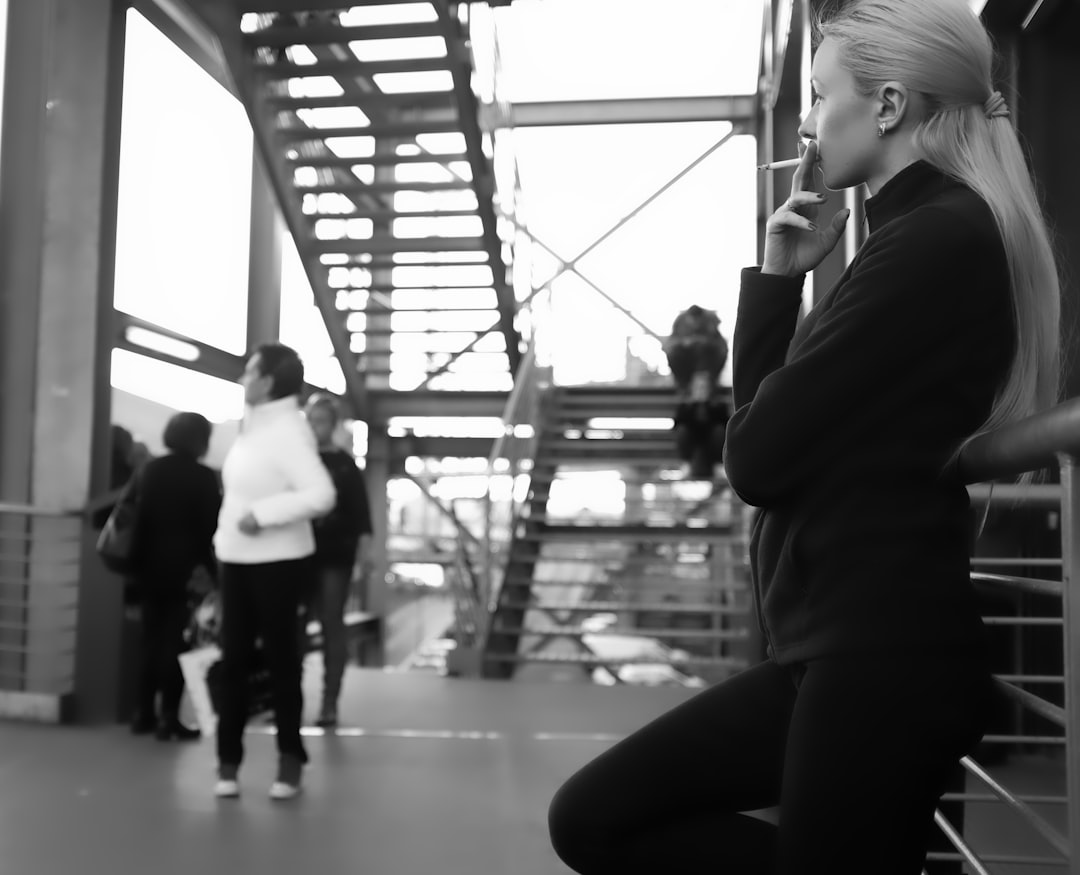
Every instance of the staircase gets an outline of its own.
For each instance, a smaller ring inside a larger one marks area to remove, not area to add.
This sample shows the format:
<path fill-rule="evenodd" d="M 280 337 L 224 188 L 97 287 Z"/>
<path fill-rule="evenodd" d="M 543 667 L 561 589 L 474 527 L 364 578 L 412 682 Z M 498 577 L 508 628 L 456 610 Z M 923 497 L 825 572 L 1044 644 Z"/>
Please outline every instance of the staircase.
<path fill-rule="evenodd" d="M 515 533 L 482 658 L 486 677 L 588 679 L 603 683 L 675 683 L 693 686 L 715 682 L 746 666 L 750 657 L 748 570 L 745 566 L 745 515 L 725 483 L 686 483 L 676 453 L 669 420 L 676 402 L 673 389 L 618 386 L 552 387 L 545 399 L 527 503 Z M 567 501 L 571 493 L 589 489 L 590 501 Z"/>
<path fill-rule="evenodd" d="M 299 253 L 345 377 L 348 393 L 361 409 L 366 389 L 509 389 L 520 358 L 520 339 L 514 323 L 516 305 L 508 279 L 509 247 L 498 234 L 490 136 L 479 129 L 479 103 L 470 83 L 473 68 L 464 4 L 442 0 L 351 5 L 307 0 L 198 0 L 193 4 L 217 35 L 230 75 L 251 119 L 257 149 Z"/>

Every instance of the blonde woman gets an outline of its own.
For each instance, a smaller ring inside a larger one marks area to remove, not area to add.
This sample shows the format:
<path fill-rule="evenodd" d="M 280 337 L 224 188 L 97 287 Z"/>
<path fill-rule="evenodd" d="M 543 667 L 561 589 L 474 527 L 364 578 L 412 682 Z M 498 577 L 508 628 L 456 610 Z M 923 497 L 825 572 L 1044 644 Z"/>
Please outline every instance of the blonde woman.
<path fill-rule="evenodd" d="M 923 867 L 935 808 L 948 777 L 984 732 L 991 687 L 967 557 L 968 497 L 955 465 L 956 453 L 972 435 L 1033 413 L 1057 400 L 1059 286 L 1047 231 L 1004 99 L 991 81 L 992 47 L 983 26 L 962 0 L 852 0 L 820 23 L 812 76 L 816 102 L 798 131 L 808 142 L 787 200 L 768 220 L 763 264 L 743 273 L 733 361 L 735 412 L 727 428 L 726 471 L 740 497 L 760 509 L 750 548 L 759 620 L 768 644 L 768 660 L 702 693 L 619 743 L 569 779 L 552 802 L 549 827 L 557 853 L 577 873 L 860 873 L 917 875 Z M 817 227 L 818 179 L 828 191 L 866 185 L 869 237 L 831 291 L 797 324 L 803 279 L 836 245 L 849 215 Z M 779 804 L 779 826 L 744 813 Z"/>

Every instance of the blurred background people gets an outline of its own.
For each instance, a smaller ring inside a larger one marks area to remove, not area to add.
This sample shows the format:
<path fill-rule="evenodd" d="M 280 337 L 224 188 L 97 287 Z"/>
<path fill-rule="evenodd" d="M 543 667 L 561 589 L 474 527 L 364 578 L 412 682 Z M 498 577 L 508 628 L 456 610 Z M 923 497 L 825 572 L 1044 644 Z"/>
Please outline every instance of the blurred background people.
<path fill-rule="evenodd" d="M 331 729 L 338 723 L 338 705 L 347 658 L 345 608 L 355 569 L 368 570 L 372 526 L 368 496 L 363 475 L 351 453 L 334 443 L 334 436 L 341 419 L 336 400 L 330 395 L 319 393 L 310 398 L 306 406 L 307 417 L 317 441 L 320 458 L 331 476 L 336 492 L 336 507 L 326 516 L 314 520 L 316 579 L 309 609 L 321 625 L 324 666 L 322 699 L 316 725 Z"/>
<path fill-rule="evenodd" d="M 216 473 L 199 462 L 208 451 L 212 428 L 207 419 L 198 413 L 181 412 L 169 419 L 162 440 L 169 453 L 146 462 L 141 470 L 135 522 L 134 569 L 127 595 L 128 601 L 138 606 L 141 617 L 141 661 L 136 710 L 131 726 L 135 734 L 155 732 L 160 741 L 198 739 L 200 730 L 182 725 L 179 712 L 184 683 L 177 657 L 185 649 L 184 634 L 191 612 L 188 585 L 197 567 L 203 566 L 212 578 L 216 573 L 212 542 L 220 505 L 220 489 Z"/>
<path fill-rule="evenodd" d="M 296 351 L 277 342 L 260 345 L 249 358 L 241 379 L 248 409 L 239 435 L 227 454 L 222 471 L 224 495 L 214 542 L 220 564 L 222 612 L 222 696 L 217 734 L 219 773 L 214 793 L 221 798 L 239 796 L 238 772 L 244 756 L 243 735 L 248 714 L 247 683 L 257 638 L 261 639 L 264 663 L 271 676 L 279 758 L 277 777 L 271 788 L 272 799 L 290 799 L 298 794 L 307 757 L 300 734 L 302 709 L 301 662 L 298 621 L 302 593 L 309 590 L 315 544 L 310 521 L 334 509 L 334 486 L 318 454 L 315 439 L 300 410 L 298 396 L 303 387 L 304 367 Z"/>

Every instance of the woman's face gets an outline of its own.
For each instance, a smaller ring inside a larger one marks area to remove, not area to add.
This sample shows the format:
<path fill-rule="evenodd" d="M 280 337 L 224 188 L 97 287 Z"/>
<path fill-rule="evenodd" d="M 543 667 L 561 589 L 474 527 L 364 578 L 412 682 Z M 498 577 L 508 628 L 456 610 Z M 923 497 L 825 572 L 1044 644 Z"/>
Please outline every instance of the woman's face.
<path fill-rule="evenodd" d="M 320 445 L 330 444 L 337 423 L 333 414 L 325 405 L 317 404 L 308 409 L 307 414 L 308 421 L 317 440 Z"/>
<path fill-rule="evenodd" d="M 818 163 L 827 189 L 838 190 L 857 185 L 876 177 L 883 150 L 877 132 L 879 102 L 873 95 L 863 96 L 856 92 L 854 76 L 840 64 L 837 45 L 832 38 L 825 38 L 820 45 L 813 61 L 811 81 L 816 97 L 812 108 L 798 129 L 802 138 L 816 140 L 818 145 Z"/>

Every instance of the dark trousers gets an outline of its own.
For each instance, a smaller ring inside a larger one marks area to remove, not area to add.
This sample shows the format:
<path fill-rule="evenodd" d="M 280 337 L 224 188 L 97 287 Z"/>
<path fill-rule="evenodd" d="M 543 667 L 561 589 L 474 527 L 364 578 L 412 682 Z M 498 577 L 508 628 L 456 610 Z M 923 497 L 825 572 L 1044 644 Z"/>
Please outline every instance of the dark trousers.
<path fill-rule="evenodd" d="M 564 862 L 581 875 L 699 875 L 845 874 L 919 875 L 933 828 L 933 811 L 959 759 L 977 743 L 984 730 L 991 688 L 984 665 L 957 661 L 917 663 L 907 657 L 865 657 L 820 659 L 792 669 L 765 662 L 693 697 L 620 742 L 578 771 L 559 789 L 550 806 L 549 825 L 553 846 Z M 743 813 L 780 805 L 780 827 Z"/>
<path fill-rule="evenodd" d="M 185 594 L 181 591 L 175 595 L 166 595 L 141 601 L 142 632 L 141 641 L 141 663 L 138 686 L 137 717 L 146 720 L 159 719 L 164 722 L 177 720 L 184 684 L 178 658 L 185 648 L 184 632 L 189 620 L 189 610 Z M 160 709 L 157 703 L 160 693 Z"/>
<path fill-rule="evenodd" d="M 323 698 L 323 708 L 334 709 L 339 698 L 347 659 L 347 645 L 344 612 L 350 588 L 352 565 L 320 564 L 317 569 L 317 584 L 309 610 L 319 621 L 322 633 L 322 651 L 324 659 Z"/>
<path fill-rule="evenodd" d="M 222 696 L 217 733 L 218 761 L 223 764 L 240 765 L 244 756 L 243 736 L 248 714 L 248 681 L 256 640 L 261 639 L 265 665 L 271 677 L 279 753 L 308 761 L 300 734 L 302 707 L 301 675 L 302 663 L 298 626 L 301 596 L 308 586 L 311 564 L 309 559 L 247 565 L 223 563 L 221 569 L 222 628 Z"/>

